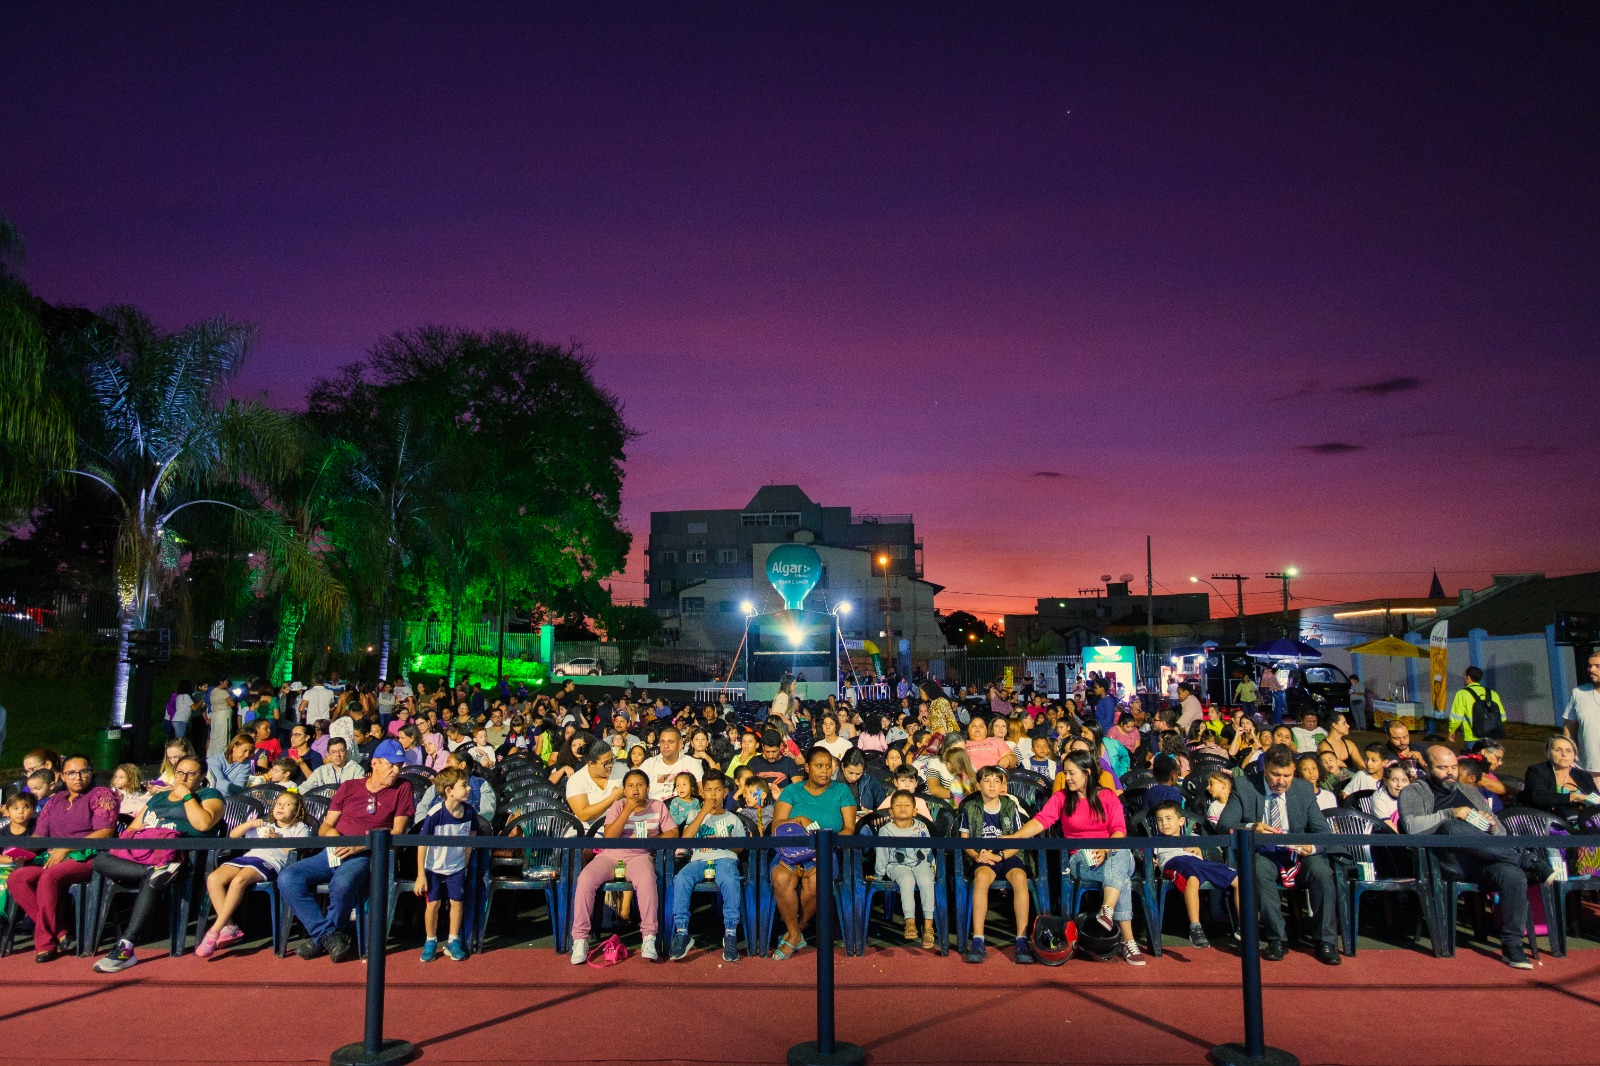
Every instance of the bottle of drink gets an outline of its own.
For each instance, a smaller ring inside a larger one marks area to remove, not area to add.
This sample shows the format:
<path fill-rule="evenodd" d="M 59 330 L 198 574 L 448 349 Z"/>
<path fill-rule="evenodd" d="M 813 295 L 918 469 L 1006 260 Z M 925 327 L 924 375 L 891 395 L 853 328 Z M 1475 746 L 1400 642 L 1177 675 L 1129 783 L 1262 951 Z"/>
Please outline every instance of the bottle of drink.
<path fill-rule="evenodd" d="M 622 881 L 626 879 L 626 863 L 624 859 L 619 858 L 616 863 L 614 871 L 614 880 Z"/>
<path fill-rule="evenodd" d="M 707 883 L 714 883 L 715 879 L 715 870 L 712 862 L 707 861 L 705 865 L 703 880 Z"/>

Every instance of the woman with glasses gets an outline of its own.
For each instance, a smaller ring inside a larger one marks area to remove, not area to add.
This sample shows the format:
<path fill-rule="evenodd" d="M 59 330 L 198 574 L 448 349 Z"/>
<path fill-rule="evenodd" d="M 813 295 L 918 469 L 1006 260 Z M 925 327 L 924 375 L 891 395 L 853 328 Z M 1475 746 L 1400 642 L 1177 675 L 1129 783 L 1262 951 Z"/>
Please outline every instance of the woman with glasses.
<path fill-rule="evenodd" d="M 589 745 L 584 757 L 584 765 L 571 773 L 567 779 L 565 796 L 569 807 L 577 818 L 586 825 L 605 812 L 623 796 L 622 774 L 616 771 L 616 756 L 608 742 L 596 740 Z"/>
<path fill-rule="evenodd" d="M 204 785 L 204 769 L 197 758 L 184 758 L 174 769 L 175 782 L 171 789 L 152 794 L 145 807 L 129 828 L 129 836 L 144 830 L 171 830 L 179 836 L 209 836 L 223 823 L 224 799 L 221 793 Z M 94 871 L 113 883 L 139 889 L 127 926 L 111 952 L 94 965 L 96 973 L 116 973 L 136 964 L 134 947 L 143 926 L 153 912 L 161 892 L 169 886 L 190 860 L 191 853 L 178 852 L 172 861 L 152 866 L 113 852 L 99 852 L 93 862 Z"/>
<path fill-rule="evenodd" d="M 50 850 L 44 864 L 22 867 L 12 872 L 6 887 L 21 909 L 34 921 L 36 962 L 49 962 L 66 951 L 67 933 L 59 927 L 59 906 L 73 884 L 85 884 L 93 877 L 92 852 L 63 849 Z M 34 834 L 43 837 L 103 838 L 115 835 L 119 802 L 112 789 L 92 786 L 93 769 L 88 756 L 72 755 L 62 765 L 63 790 L 50 796 L 36 818 Z"/>

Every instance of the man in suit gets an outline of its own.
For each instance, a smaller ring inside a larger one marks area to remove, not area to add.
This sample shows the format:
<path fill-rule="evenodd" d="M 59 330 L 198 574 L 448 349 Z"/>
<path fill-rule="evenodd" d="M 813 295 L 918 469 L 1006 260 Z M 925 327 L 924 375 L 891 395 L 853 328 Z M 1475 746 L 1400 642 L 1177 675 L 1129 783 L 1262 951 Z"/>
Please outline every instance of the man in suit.
<path fill-rule="evenodd" d="M 1285 958 L 1285 928 L 1281 905 L 1281 876 L 1292 858 L 1299 859 L 1294 884 L 1308 888 L 1316 929 L 1316 944 L 1312 954 L 1325 965 L 1339 965 L 1341 960 L 1336 945 L 1335 883 L 1331 867 L 1314 845 L 1260 845 L 1252 860 L 1259 895 L 1260 921 L 1263 937 L 1262 957 L 1272 962 Z M 1259 776 L 1247 776 L 1238 782 L 1218 821 L 1219 829 L 1230 830 L 1248 825 L 1265 838 L 1275 834 L 1331 834 L 1311 784 L 1295 775 L 1295 752 L 1286 745 L 1274 745 L 1264 754 L 1264 772 Z"/>

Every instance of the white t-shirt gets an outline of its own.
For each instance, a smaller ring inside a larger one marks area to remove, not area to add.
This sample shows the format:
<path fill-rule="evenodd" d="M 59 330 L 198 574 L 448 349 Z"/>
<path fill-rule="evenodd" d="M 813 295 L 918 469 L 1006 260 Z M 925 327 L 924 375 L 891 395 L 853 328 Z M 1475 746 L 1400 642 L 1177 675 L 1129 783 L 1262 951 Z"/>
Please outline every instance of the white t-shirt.
<path fill-rule="evenodd" d="M 1577 765 L 1581 768 L 1593 772 L 1600 771 L 1600 691 L 1592 684 L 1583 684 L 1573 690 L 1563 716 L 1563 721 L 1575 723 L 1575 745 L 1577 749 Z"/>
<path fill-rule="evenodd" d="M 173 723 L 188 723 L 192 720 L 193 704 L 192 692 L 180 691 L 175 693 L 175 707 L 172 719 Z"/>
<path fill-rule="evenodd" d="M 587 767 L 581 767 L 568 776 L 565 795 L 569 801 L 578 796 L 587 804 L 592 805 L 598 803 L 612 789 L 621 785 L 627 771 L 615 763 L 610 778 L 604 783 L 595 782 Z"/>
<path fill-rule="evenodd" d="M 845 753 L 849 751 L 853 746 L 850 741 L 841 737 L 836 737 L 832 740 L 814 739 L 813 744 L 824 748 L 837 759 L 842 759 Z"/>
<path fill-rule="evenodd" d="M 317 685 L 306 691 L 303 695 L 299 705 L 302 715 L 302 721 L 308 725 L 328 719 L 331 715 L 331 709 L 335 700 L 334 694 L 325 686 Z"/>
<path fill-rule="evenodd" d="M 675 794 L 675 778 L 679 773 L 688 772 L 699 782 L 703 774 L 703 767 L 699 760 L 681 752 L 676 761 L 669 764 L 659 755 L 646 759 L 640 769 L 650 777 L 649 798 L 663 802 L 669 802 Z"/>
<path fill-rule="evenodd" d="M 247 851 L 245 857 L 261 860 L 275 871 L 281 872 L 289 863 L 293 855 L 293 848 L 258 847 Z M 271 826 L 276 832 L 278 838 L 307 837 L 310 833 L 310 827 L 303 822 L 296 822 L 287 827 Z M 247 831 L 244 837 L 252 839 L 261 838 L 263 833 L 269 826 L 258 826 Z"/>

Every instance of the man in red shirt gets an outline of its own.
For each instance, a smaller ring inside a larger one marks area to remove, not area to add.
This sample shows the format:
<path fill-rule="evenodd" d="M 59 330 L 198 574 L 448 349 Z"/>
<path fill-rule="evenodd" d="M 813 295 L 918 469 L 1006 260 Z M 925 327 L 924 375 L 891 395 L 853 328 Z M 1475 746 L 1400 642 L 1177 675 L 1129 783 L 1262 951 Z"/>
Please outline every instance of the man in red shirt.
<path fill-rule="evenodd" d="M 278 878 L 279 891 L 309 935 L 295 950 L 301 958 L 312 959 L 326 952 L 335 963 L 354 959 L 358 953 L 354 937 L 342 927 L 354 906 L 366 896 L 371 864 L 365 846 L 330 848 L 286 867 Z M 368 777 L 344 782 L 334 795 L 317 833 L 325 837 L 362 837 L 376 828 L 388 827 L 395 836 L 404 833 L 416 810 L 410 785 L 399 778 L 405 760 L 397 741 L 384 740 L 373 753 Z M 316 889 L 325 883 L 329 889 L 329 902 L 325 913 L 318 903 Z"/>

